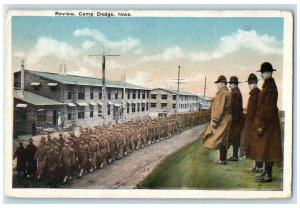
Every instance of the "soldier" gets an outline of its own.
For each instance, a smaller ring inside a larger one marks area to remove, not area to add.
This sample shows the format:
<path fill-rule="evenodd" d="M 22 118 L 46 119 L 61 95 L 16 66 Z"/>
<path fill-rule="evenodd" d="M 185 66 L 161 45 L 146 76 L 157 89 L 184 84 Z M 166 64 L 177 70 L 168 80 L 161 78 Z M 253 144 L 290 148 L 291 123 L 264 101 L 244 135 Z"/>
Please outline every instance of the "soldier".
<path fill-rule="evenodd" d="M 279 117 L 277 103 L 278 97 L 278 93 L 276 84 L 274 78 L 272 77 L 273 71 L 276 71 L 270 63 L 266 62 L 261 65 L 260 71 L 262 78 L 264 81 L 260 95 L 259 94 L 258 106 L 254 123 L 254 129 L 256 132 L 253 142 L 254 146 L 251 149 L 251 156 L 255 161 L 264 161 L 264 172 L 256 177 L 256 180 L 260 182 L 272 182 L 272 171 L 273 163 L 282 161 L 282 149 L 281 134 Z"/>
<path fill-rule="evenodd" d="M 96 141 L 96 137 L 93 133 L 93 135 L 91 135 L 91 141 L 89 143 L 90 154 L 91 162 L 91 166 L 89 170 L 89 172 L 92 172 L 97 169 L 96 162 L 98 157 L 100 157 L 99 143 Z"/>
<path fill-rule="evenodd" d="M 116 158 L 117 145 L 116 144 L 116 138 L 114 134 L 114 133 L 111 128 L 109 129 L 108 130 L 106 134 L 108 139 L 110 152 L 109 153 L 109 158 L 108 162 L 109 164 L 113 162 Z"/>
<path fill-rule="evenodd" d="M 29 143 L 26 148 L 26 153 L 27 169 L 27 178 L 29 178 L 35 175 L 36 171 L 36 161 L 35 156 L 37 151 L 37 147 L 33 144 L 33 139 L 31 138 L 29 138 Z"/>
<path fill-rule="evenodd" d="M 59 151 L 60 153 L 63 147 L 64 147 L 65 139 L 65 137 L 64 139 L 62 133 L 59 133 L 58 144 L 59 142 Z"/>
<path fill-rule="evenodd" d="M 244 123 L 243 106 L 243 101 L 241 93 L 237 84 L 241 82 L 239 82 L 237 77 L 235 76 L 231 76 L 233 77 L 230 77 L 229 85 L 231 90 L 231 109 L 232 121 L 229 136 L 229 145 L 233 145 L 233 155 L 229 158 L 226 160 L 231 161 L 238 161 L 239 159 L 239 155 L 240 137 L 241 131 L 243 127 Z"/>
<path fill-rule="evenodd" d="M 26 152 L 24 147 L 23 146 L 23 142 L 19 142 L 18 144 L 18 148 L 15 151 L 13 155 L 13 161 L 16 157 L 17 159 L 17 164 L 16 169 L 18 172 L 18 177 L 24 178 L 22 177 L 26 176 Z"/>
<path fill-rule="evenodd" d="M 66 141 L 68 142 L 65 142 L 64 147 L 61 152 L 60 155 L 59 159 L 60 167 L 63 168 L 63 176 L 64 174 L 63 184 L 66 184 L 69 180 L 73 179 L 71 177 L 71 172 L 72 168 L 75 164 L 75 153 L 73 149 L 70 145 L 70 141 Z"/>
<path fill-rule="evenodd" d="M 124 147 L 126 144 L 125 138 L 123 134 L 121 132 L 122 130 L 120 129 L 119 128 L 115 134 L 116 138 L 117 152 L 117 159 L 121 159 L 123 156 L 124 151 Z"/>
<path fill-rule="evenodd" d="M 45 157 L 48 150 L 48 145 L 46 144 L 45 137 L 42 137 L 39 146 L 37 147 L 37 151 L 35 157 L 35 158 L 37 161 L 37 180 L 39 180 L 42 175 L 43 175 L 45 166 Z"/>
<path fill-rule="evenodd" d="M 202 143 L 205 147 L 213 149 L 219 149 L 219 160 L 214 161 L 213 163 L 218 164 L 226 164 L 226 160 L 228 144 L 228 137 L 230 129 L 231 123 L 231 98 L 230 93 L 226 85 L 227 83 L 226 76 L 225 78 L 222 74 L 215 83 L 217 84 L 218 90 L 214 99 L 213 105 L 212 106 L 211 121 L 207 128 L 207 129 L 203 138 Z"/>
<path fill-rule="evenodd" d="M 53 141 L 50 145 L 50 149 L 47 152 L 45 156 L 45 164 L 47 164 L 47 165 L 48 181 L 47 186 L 48 184 L 50 188 L 54 188 L 57 187 L 58 177 L 59 159 L 59 154 L 58 150 L 55 146 L 55 144 Z"/>
<path fill-rule="evenodd" d="M 86 143 L 84 139 L 81 139 L 78 147 L 76 161 L 78 161 L 80 169 L 80 171 L 78 177 L 81 178 L 85 173 L 86 175 L 86 170 L 87 162 L 90 161 L 91 161 L 90 156 L 90 151 L 89 147 Z"/>
<path fill-rule="evenodd" d="M 104 168 L 102 167 L 107 164 L 109 154 L 110 150 L 110 148 L 109 143 L 107 139 L 104 135 L 102 136 L 101 136 L 99 141 L 100 157 L 100 168 Z"/>
<path fill-rule="evenodd" d="M 248 78 L 248 83 L 250 91 L 250 95 L 247 106 L 247 113 L 245 119 L 245 123 L 241 136 L 241 149 L 244 153 L 247 158 L 249 158 L 251 153 L 251 145 L 255 146 L 255 144 L 253 144 L 253 125 L 257 109 L 258 102 L 260 90 L 257 86 L 258 80 L 255 74 L 251 73 Z M 254 172 L 262 172 L 263 170 L 263 163 L 260 161 L 256 161 L 254 166 L 251 171 Z"/>

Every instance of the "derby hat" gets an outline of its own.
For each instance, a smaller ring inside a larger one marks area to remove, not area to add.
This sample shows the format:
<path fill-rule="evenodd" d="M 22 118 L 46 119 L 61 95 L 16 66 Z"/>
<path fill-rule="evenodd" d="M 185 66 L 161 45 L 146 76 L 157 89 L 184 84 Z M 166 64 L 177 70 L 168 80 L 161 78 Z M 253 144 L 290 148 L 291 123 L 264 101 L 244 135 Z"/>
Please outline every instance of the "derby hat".
<path fill-rule="evenodd" d="M 261 66 L 261 69 L 258 71 L 256 72 L 262 72 L 260 73 L 266 72 L 270 72 L 275 71 L 277 70 L 272 68 L 274 67 L 268 62 L 264 62 Z"/>
<path fill-rule="evenodd" d="M 227 80 L 225 76 L 222 75 L 218 77 L 217 81 L 214 82 L 217 83 L 222 82 L 227 83 Z"/>
<path fill-rule="evenodd" d="M 231 76 L 230 79 L 231 80 L 227 83 L 232 83 L 236 84 L 241 83 L 237 80 L 239 79 L 235 76 Z"/>
<path fill-rule="evenodd" d="M 257 76 L 255 74 L 251 73 L 248 78 L 248 82 L 247 80 L 248 84 L 257 83 L 258 81 Z"/>

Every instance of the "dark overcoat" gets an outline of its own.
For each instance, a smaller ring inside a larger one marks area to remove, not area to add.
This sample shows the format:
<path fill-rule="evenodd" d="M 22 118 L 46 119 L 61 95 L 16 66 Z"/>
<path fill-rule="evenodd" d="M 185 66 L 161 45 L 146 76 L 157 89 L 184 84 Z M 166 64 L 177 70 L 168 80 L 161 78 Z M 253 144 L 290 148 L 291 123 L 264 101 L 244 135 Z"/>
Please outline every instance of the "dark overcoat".
<path fill-rule="evenodd" d="M 255 89 L 251 90 L 249 94 L 250 94 L 247 106 L 245 120 L 245 124 L 241 134 L 241 147 L 240 145 L 241 150 L 245 151 L 246 155 L 246 157 L 250 157 L 251 147 L 251 143 L 252 145 L 255 134 L 252 133 L 254 133 L 253 126 L 257 110 L 258 102 L 259 98 L 260 90 L 259 88 L 253 88 Z"/>
<path fill-rule="evenodd" d="M 254 127 L 255 133 L 253 144 L 255 144 L 251 146 L 251 158 L 258 161 L 275 162 L 282 161 L 282 150 L 281 133 L 279 117 L 277 103 L 278 97 L 278 93 L 276 83 L 272 77 L 264 82 L 259 98 L 257 111 L 256 116 L 254 123 Z M 257 130 L 261 128 L 263 133 L 259 134 Z"/>
<path fill-rule="evenodd" d="M 231 106 L 232 122 L 229 135 L 229 145 L 235 145 L 239 146 L 240 144 L 240 138 L 242 129 L 244 125 L 243 105 L 243 102 L 242 95 L 238 87 L 234 87 L 236 88 L 231 89 Z"/>

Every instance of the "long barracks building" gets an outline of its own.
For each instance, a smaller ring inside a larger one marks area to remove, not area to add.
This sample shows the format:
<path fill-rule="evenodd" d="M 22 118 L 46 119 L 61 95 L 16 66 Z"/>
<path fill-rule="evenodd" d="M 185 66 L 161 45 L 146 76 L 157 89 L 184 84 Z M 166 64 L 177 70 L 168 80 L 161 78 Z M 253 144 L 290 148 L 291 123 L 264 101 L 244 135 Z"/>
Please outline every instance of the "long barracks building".
<path fill-rule="evenodd" d="M 24 69 L 14 73 L 14 133 L 31 133 L 31 126 L 34 121 L 37 127 L 50 123 L 54 126 L 72 127 L 86 125 L 100 125 L 119 122 L 124 122 L 145 117 L 149 115 L 149 103 L 150 89 L 128 83 L 127 82 L 106 80 L 107 104 L 105 119 L 103 116 L 102 79 L 70 75 L 59 73 L 52 73 L 27 70 Z"/>

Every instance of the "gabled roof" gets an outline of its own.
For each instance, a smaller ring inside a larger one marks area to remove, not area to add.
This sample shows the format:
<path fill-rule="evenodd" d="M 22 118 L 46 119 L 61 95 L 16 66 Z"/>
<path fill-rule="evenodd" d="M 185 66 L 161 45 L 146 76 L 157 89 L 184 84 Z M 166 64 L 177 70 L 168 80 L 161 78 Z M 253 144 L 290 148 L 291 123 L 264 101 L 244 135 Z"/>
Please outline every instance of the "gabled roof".
<path fill-rule="evenodd" d="M 44 72 L 29 70 L 25 70 L 25 71 L 37 76 L 50 80 L 54 82 L 58 82 L 64 84 L 75 84 L 79 85 L 96 86 L 102 86 L 102 79 L 98 78 L 79 76 L 73 75 L 63 74 L 48 72 Z M 122 81 L 118 81 L 108 80 L 106 78 L 106 86 L 109 87 L 119 88 L 123 88 L 124 85 Z M 150 90 L 148 89 L 143 87 L 126 82 L 126 88 L 135 89 Z M 16 73 L 20 72 L 19 70 L 18 72 L 14 72 Z"/>
<path fill-rule="evenodd" d="M 162 88 L 155 88 L 151 90 L 161 90 L 169 92 L 173 94 L 177 94 L 177 90 Z M 197 96 L 198 98 L 198 95 L 196 94 L 181 90 L 179 91 L 179 95 L 192 96 Z"/>
<path fill-rule="evenodd" d="M 24 98 L 21 98 L 20 95 L 20 90 L 14 90 L 14 98 L 18 99 L 27 103 L 38 106 L 47 105 L 64 105 L 63 103 L 55 101 L 55 100 L 50 99 L 43 96 L 38 95 L 24 90 Z"/>

